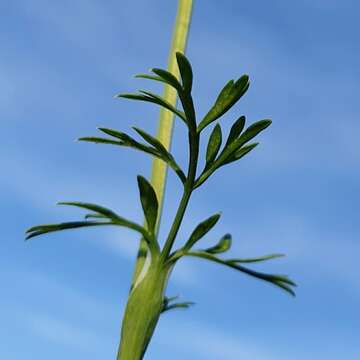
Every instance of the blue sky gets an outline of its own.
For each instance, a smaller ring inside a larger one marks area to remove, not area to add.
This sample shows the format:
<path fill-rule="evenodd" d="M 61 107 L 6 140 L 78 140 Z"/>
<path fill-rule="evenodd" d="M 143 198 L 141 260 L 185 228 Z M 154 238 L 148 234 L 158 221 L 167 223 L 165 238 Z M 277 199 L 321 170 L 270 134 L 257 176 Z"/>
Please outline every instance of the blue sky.
<path fill-rule="evenodd" d="M 187 54 L 192 61 L 195 75 L 194 94 L 198 114 L 204 114 L 225 82 L 244 73 L 250 74 L 252 85 L 246 96 L 221 121 L 225 132 L 238 115 L 245 114 L 250 122 L 271 117 L 274 124 L 260 137 L 261 145 L 245 159 L 222 170 L 194 195 L 179 237 L 178 245 L 199 221 L 218 211 L 222 211 L 222 219 L 206 241 L 210 244 L 228 231 L 234 236 L 233 256 L 249 256 L 277 252 L 286 252 L 287 258 L 255 267 L 262 270 L 289 274 L 299 285 L 295 299 L 270 286 L 227 269 L 193 259 L 186 259 L 175 269 L 168 292 L 197 303 L 191 310 L 168 313 L 162 317 L 145 359 L 268 360 L 359 359 L 360 301 L 359 255 L 360 153 L 360 90 L 359 3 L 350 0 L 250 1 L 198 1 L 195 5 Z M 101 125 L 127 131 L 133 124 L 155 133 L 158 109 L 149 105 L 114 99 L 113 95 L 146 87 L 161 92 L 161 87 L 131 77 L 152 67 L 165 67 L 176 5 L 176 1 L 87 1 L 3 0 L 1 4 L 0 109 L 3 135 L 0 145 L 0 180 L 2 235 L 0 282 L 3 290 L 0 299 L 0 359 L 12 360 L 26 357 L 41 359 L 114 359 L 117 346 L 122 313 L 132 272 L 138 239 L 134 234 L 125 230 L 92 229 L 51 235 L 24 243 L 24 229 L 35 224 L 80 219 L 82 211 L 55 207 L 55 202 L 61 200 L 89 201 L 105 205 L 132 219 L 142 221 L 135 178 L 137 174 L 149 175 L 151 162 L 148 157 L 128 150 L 73 142 L 78 136 L 96 135 L 96 126 Z M 170 173 L 161 236 L 168 230 L 180 193 L 178 180 Z M 177 121 L 172 151 L 183 165 L 186 161 L 186 133 Z"/>

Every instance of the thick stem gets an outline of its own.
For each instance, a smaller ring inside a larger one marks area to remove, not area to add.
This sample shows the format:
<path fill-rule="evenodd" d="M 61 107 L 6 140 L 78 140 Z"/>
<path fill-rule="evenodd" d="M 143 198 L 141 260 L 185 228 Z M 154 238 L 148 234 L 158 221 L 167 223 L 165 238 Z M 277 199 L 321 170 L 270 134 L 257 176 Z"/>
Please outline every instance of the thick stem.
<path fill-rule="evenodd" d="M 117 357 L 117 360 L 142 360 L 145 352 L 153 334 L 163 307 L 164 294 L 168 277 L 171 269 L 165 266 L 157 259 L 153 258 L 147 271 L 142 279 L 136 283 L 134 287 L 130 293 L 126 308 L 122 326 L 121 342 Z"/>

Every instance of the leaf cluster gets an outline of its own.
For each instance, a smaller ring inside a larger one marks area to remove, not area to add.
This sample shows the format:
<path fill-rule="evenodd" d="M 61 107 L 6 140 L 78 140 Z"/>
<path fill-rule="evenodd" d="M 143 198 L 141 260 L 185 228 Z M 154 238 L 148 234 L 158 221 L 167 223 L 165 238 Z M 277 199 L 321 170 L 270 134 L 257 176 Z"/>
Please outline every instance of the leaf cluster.
<path fill-rule="evenodd" d="M 80 141 L 125 147 L 139 151 L 161 159 L 176 173 L 184 187 L 184 195 L 165 244 L 162 249 L 157 238 L 156 227 L 159 215 L 159 206 L 155 190 L 147 179 L 141 176 L 137 178 L 140 200 L 146 222 L 143 226 L 122 217 L 113 211 L 95 204 L 78 202 L 61 202 L 60 205 L 75 206 L 90 211 L 82 221 L 35 226 L 27 230 L 27 239 L 52 232 L 83 227 L 106 226 L 110 225 L 126 227 L 138 232 L 145 241 L 152 254 L 163 258 L 165 266 L 173 266 L 181 257 L 188 256 L 204 259 L 233 269 L 258 279 L 271 283 L 293 295 L 295 283 L 283 275 L 267 274 L 255 271 L 243 265 L 265 261 L 284 256 L 280 254 L 274 254 L 252 258 L 234 258 L 222 259 L 222 254 L 230 250 L 232 241 L 230 233 L 225 235 L 213 246 L 205 249 L 193 250 L 194 246 L 219 222 L 220 214 L 211 216 L 197 225 L 183 246 L 172 252 L 173 244 L 182 220 L 191 193 L 206 182 L 218 169 L 241 159 L 253 150 L 259 142 L 250 142 L 272 123 L 269 119 L 260 120 L 246 127 L 246 118 L 242 115 L 235 120 L 224 143 L 223 132 L 219 122 L 214 125 L 207 142 L 204 168 L 197 175 L 200 142 L 204 129 L 219 119 L 233 107 L 247 91 L 250 83 L 248 75 L 243 75 L 237 80 L 231 80 L 225 84 L 210 109 L 200 121 L 196 121 L 196 113 L 192 96 L 193 72 L 189 60 L 181 53 L 176 54 L 181 79 L 166 70 L 157 68 L 152 69 L 150 74 L 141 74 L 136 77 L 160 82 L 172 87 L 176 90 L 182 108 L 175 107 L 159 95 L 146 90 L 141 90 L 137 93 L 122 93 L 115 97 L 155 104 L 170 111 L 184 123 L 188 131 L 189 149 L 189 161 L 187 173 L 180 167 L 175 158 L 158 139 L 137 127 L 132 127 L 142 141 L 120 131 L 100 126 L 99 130 L 106 137 L 80 137 Z M 188 308 L 191 302 L 174 303 L 175 298 L 165 298 L 162 312 L 177 308 Z"/>

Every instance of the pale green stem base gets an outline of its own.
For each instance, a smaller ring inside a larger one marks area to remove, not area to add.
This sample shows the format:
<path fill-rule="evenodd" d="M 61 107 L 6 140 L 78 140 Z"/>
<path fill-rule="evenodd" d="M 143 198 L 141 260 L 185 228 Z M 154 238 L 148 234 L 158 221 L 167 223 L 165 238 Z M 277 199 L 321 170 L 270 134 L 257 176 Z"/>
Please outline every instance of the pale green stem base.
<path fill-rule="evenodd" d="M 117 357 L 118 360 L 141 360 L 144 355 L 152 336 L 160 316 L 163 305 L 164 295 L 170 270 L 169 266 L 166 269 L 158 259 L 153 259 L 151 264 L 146 274 L 140 283 L 136 284 L 129 296 L 128 302 L 125 311 L 122 327 L 121 343 Z"/>

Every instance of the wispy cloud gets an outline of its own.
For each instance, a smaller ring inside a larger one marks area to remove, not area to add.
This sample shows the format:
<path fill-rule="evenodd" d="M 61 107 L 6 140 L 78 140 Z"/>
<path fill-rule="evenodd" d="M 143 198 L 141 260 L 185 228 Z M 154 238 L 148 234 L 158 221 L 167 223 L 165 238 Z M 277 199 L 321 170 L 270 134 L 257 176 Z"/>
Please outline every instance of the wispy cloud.
<path fill-rule="evenodd" d="M 50 341 L 58 345 L 63 345 L 91 353 L 100 351 L 105 348 L 110 348 L 113 344 L 108 339 L 105 334 L 99 334 L 99 332 L 89 330 L 80 326 L 77 324 L 70 323 L 60 319 L 42 314 L 33 314 L 28 316 L 27 321 L 29 327 L 36 335 L 41 337 L 46 341 Z"/>
<path fill-rule="evenodd" d="M 189 321 L 185 323 L 177 322 L 173 324 L 174 328 L 170 332 L 168 327 L 172 326 L 172 322 L 168 321 L 166 325 L 167 330 L 164 332 L 164 327 L 159 329 L 160 335 L 154 340 L 159 344 L 170 347 L 179 351 L 182 356 L 212 360 L 231 360 L 235 359 L 268 360 L 273 360 L 289 359 L 281 356 L 275 349 L 268 348 L 264 345 L 253 340 L 238 336 L 226 331 L 214 328 L 210 324 L 202 323 L 196 323 Z"/>

